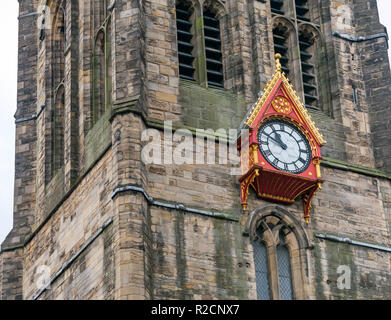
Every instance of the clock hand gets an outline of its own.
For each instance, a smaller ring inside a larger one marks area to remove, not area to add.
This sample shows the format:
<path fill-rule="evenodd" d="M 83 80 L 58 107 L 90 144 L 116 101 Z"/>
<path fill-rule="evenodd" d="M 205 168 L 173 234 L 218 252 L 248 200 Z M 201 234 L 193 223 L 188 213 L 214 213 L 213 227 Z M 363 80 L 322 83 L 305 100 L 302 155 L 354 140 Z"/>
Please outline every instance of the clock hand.
<path fill-rule="evenodd" d="M 284 150 L 286 150 L 286 145 L 282 143 L 284 142 L 280 141 L 279 141 L 275 138 L 274 138 L 270 135 L 266 133 L 264 133 L 266 136 L 278 145 Z"/>
<path fill-rule="evenodd" d="M 288 148 L 286 144 L 282 142 L 281 137 L 281 135 L 279 133 L 275 132 L 275 135 L 278 142 L 283 149 L 283 150 L 287 150 L 287 148 Z"/>

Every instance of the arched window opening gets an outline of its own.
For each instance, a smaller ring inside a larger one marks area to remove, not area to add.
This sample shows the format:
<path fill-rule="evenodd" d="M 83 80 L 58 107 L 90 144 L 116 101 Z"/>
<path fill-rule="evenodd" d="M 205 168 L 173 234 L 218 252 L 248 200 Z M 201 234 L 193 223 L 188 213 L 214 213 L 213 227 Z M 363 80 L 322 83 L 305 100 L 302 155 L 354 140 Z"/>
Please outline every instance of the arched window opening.
<path fill-rule="evenodd" d="M 94 86 L 93 103 L 94 113 L 93 111 L 94 119 L 94 123 L 104 114 L 105 108 L 105 54 L 105 44 L 106 40 L 105 33 L 102 31 L 98 33 L 96 38 L 94 54 Z"/>
<path fill-rule="evenodd" d="M 176 6 L 176 18 L 178 46 L 178 55 L 179 77 L 187 80 L 196 81 L 204 86 L 210 86 L 224 88 L 224 77 L 222 48 L 220 18 L 225 14 L 225 10 L 220 4 L 213 1 L 206 1 L 203 6 L 196 5 L 192 6 L 190 1 L 182 1 L 178 0 Z"/>
<path fill-rule="evenodd" d="M 305 250 L 310 247 L 308 236 L 302 226 L 290 212 L 279 206 L 270 206 L 259 207 L 250 214 L 246 227 L 249 233 L 253 248 L 253 254 L 257 294 L 258 299 L 288 300 L 305 298 L 305 288 L 304 283 L 305 275 L 303 271 L 308 267 L 308 260 L 305 259 Z"/>
<path fill-rule="evenodd" d="M 112 101 L 112 63 L 111 40 L 111 12 L 107 9 L 108 1 L 106 0 L 95 0 L 93 4 L 93 15 L 95 35 L 93 50 L 92 72 L 93 76 L 92 97 L 92 124 L 95 124 L 105 113 L 111 105 Z"/>
<path fill-rule="evenodd" d="M 328 63 L 325 54 L 324 44 L 320 43 L 320 34 L 319 27 L 316 23 L 312 23 L 312 17 L 314 13 L 314 7 L 310 7 L 310 4 L 308 0 L 283 1 L 279 0 L 271 0 L 271 11 L 274 22 L 272 31 L 275 53 L 281 54 L 281 63 L 283 72 L 290 78 L 297 91 L 301 91 L 302 97 L 305 107 L 312 109 L 320 109 L 327 110 L 329 91 L 329 87 L 324 78 L 320 72 L 319 66 L 323 66 Z M 318 86 L 318 81 L 322 81 L 322 86 Z"/>
<path fill-rule="evenodd" d="M 222 60 L 221 44 L 220 23 L 218 19 L 216 19 L 215 15 L 210 9 L 206 8 L 203 13 L 204 25 L 204 36 L 206 56 L 207 81 L 209 85 L 221 87 L 224 87 L 223 65 Z"/>
<path fill-rule="evenodd" d="M 292 276 L 291 270 L 290 255 L 289 250 L 286 245 L 286 240 L 282 228 L 279 233 L 279 239 L 280 243 L 277 247 L 278 275 L 279 278 L 280 296 L 282 300 L 293 300 Z"/>
<path fill-rule="evenodd" d="M 93 27 L 95 31 L 99 30 L 102 25 L 103 25 L 106 18 L 108 14 L 107 5 L 108 7 L 108 0 L 93 0 L 92 8 L 93 20 Z"/>
<path fill-rule="evenodd" d="M 179 76 L 184 79 L 194 81 L 195 79 L 194 57 L 193 52 L 194 47 L 192 43 L 193 38 L 192 29 L 193 25 L 191 19 L 192 12 L 188 3 L 181 2 L 176 5 L 176 20 L 177 28 L 178 48 L 179 70 Z"/>
<path fill-rule="evenodd" d="M 65 75 L 65 47 L 66 43 L 65 28 L 65 8 L 66 2 L 64 0 L 59 7 L 56 14 L 53 27 L 52 36 L 52 70 L 53 82 L 52 80 L 53 88 L 53 92 L 57 89 L 60 84 L 64 81 Z"/>
<path fill-rule="evenodd" d="M 48 136 L 48 142 L 51 147 L 51 151 L 47 163 L 51 167 L 47 169 L 49 173 L 47 177 L 50 180 L 60 168 L 64 167 L 64 155 L 65 113 L 65 60 L 66 38 L 66 1 L 64 0 L 58 4 L 54 11 L 55 12 L 52 24 L 50 43 L 50 49 L 51 61 L 50 65 L 51 71 L 50 99 L 51 103 L 51 126 L 50 139 Z"/>

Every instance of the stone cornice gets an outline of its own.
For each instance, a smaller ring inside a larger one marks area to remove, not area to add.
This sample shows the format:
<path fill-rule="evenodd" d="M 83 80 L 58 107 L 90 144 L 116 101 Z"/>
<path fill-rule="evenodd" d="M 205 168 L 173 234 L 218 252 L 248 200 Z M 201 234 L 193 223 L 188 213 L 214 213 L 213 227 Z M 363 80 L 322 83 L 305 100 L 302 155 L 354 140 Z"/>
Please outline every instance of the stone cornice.
<path fill-rule="evenodd" d="M 377 169 L 353 164 L 340 160 L 324 157 L 321 163 L 322 166 L 356 173 L 361 174 L 372 177 L 386 179 L 391 181 L 391 175 Z M 116 102 L 113 107 L 112 119 L 118 114 L 123 113 L 127 113 L 132 112 L 141 116 L 143 119 L 147 127 L 152 128 L 159 130 L 164 130 L 164 121 L 159 120 L 148 117 L 140 108 L 138 104 L 138 97 L 126 101 Z M 172 123 L 172 130 L 185 129 L 190 131 L 195 135 L 197 128 L 192 127 L 184 125 Z M 217 141 L 221 140 L 223 141 L 227 141 L 226 137 L 220 136 L 216 134 L 206 134 L 206 137 L 214 139 Z"/>

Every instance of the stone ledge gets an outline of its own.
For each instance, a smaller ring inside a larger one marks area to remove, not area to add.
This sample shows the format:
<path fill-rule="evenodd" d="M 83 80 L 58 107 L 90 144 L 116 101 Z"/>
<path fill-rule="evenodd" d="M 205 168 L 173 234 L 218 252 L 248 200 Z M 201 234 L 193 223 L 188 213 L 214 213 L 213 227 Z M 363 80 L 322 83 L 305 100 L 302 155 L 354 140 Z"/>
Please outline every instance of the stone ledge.
<path fill-rule="evenodd" d="M 391 180 L 391 175 L 388 174 L 380 170 L 372 168 L 356 165 L 340 160 L 324 157 L 321 163 L 322 166 L 347 171 L 358 173 L 373 177 L 382 178 L 386 179 Z M 152 128 L 160 130 L 164 130 L 164 121 L 153 119 L 145 115 L 140 108 L 137 101 L 136 102 L 134 98 L 126 102 L 116 102 L 115 104 L 117 108 L 113 107 L 112 118 L 117 114 L 131 112 L 140 115 L 148 128 Z M 178 124 L 172 123 L 172 130 L 185 129 L 191 131 L 194 135 L 196 132 L 197 128 L 196 128 L 182 124 Z M 214 139 L 217 141 L 221 140 L 226 141 L 225 137 L 220 136 L 216 134 L 211 135 L 206 133 L 206 137 Z"/>
<path fill-rule="evenodd" d="M 322 167 L 323 166 L 346 171 L 353 172 L 373 177 L 386 179 L 391 180 L 391 175 L 389 175 L 380 170 L 372 168 L 351 164 L 343 161 L 330 158 L 323 158 L 321 162 Z"/>

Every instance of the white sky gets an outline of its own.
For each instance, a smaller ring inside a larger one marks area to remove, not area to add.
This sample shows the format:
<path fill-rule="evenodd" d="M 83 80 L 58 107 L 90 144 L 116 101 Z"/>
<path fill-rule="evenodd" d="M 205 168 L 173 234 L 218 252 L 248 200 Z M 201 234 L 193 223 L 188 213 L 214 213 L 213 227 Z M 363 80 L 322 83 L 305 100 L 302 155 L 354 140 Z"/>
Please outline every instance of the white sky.
<path fill-rule="evenodd" d="M 0 108 L 2 109 L 0 120 L 0 245 L 12 227 L 13 215 L 13 191 L 14 169 L 14 146 L 15 132 L 14 115 L 16 108 L 17 68 L 17 64 L 18 10 L 18 4 L 17 0 L 0 1 L 0 28 L 2 43 L 2 50 L 0 50 L 0 68 L 1 72 L 0 83 Z M 391 0 L 378 0 L 379 9 L 381 22 L 386 26 L 391 37 Z"/>

